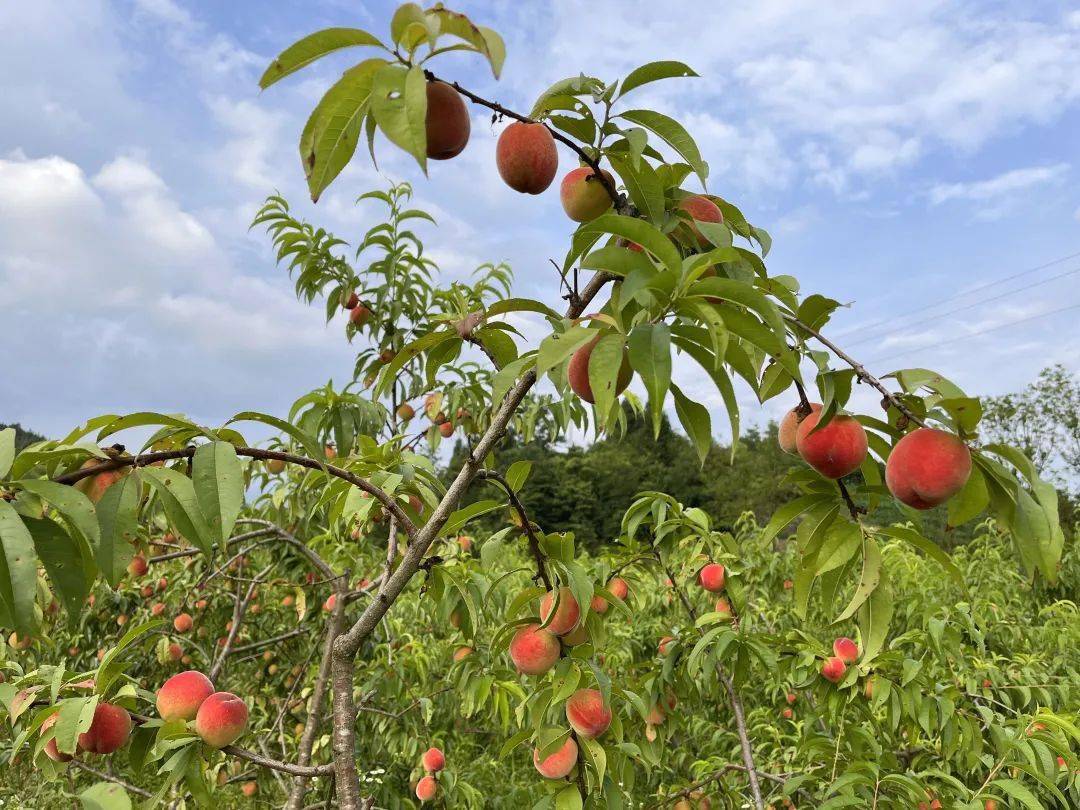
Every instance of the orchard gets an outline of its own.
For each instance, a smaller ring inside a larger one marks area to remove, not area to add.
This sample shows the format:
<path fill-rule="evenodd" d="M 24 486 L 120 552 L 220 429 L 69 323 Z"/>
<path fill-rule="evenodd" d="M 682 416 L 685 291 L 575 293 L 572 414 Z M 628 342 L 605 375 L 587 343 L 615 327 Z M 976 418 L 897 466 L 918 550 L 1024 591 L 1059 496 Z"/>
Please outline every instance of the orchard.
<path fill-rule="evenodd" d="M 677 119 L 635 105 L 636 89 L 661 81 L 706 81 L 680 61 L 649 62 L 621 78 L 568 77 L 540 93 L 528 111 L 479 96 L 439 69 L 443 53 L 468 52 L 499 76 L 506 53 L 501 35 L 462 14 L 408 3 L 397 9 L 384 32 L 338 27 L 303 36 L 268 65 L 259 86 L 267 90 L 327 54 L 354 48 L 361 59 L 324 92 L 299 136 L 301 168 L 315 202 L 351 161 L 373 161 L 379 149 L 402 149 L 436 185 L 441 163 L 468 151 L 474 112 L 489 115 L 500 136 L 492 160 L 509 194 L 536 195 L 535 206 L 562 206 L 569 236 L 558 272 L 561 302 L 516 297 L 510 267 L 485 264 L 467 282 L 444 284 L 421 239 L 435 218 L 412 204 L 409 184 L 355 192 L 370 227 L 356 243 L 295 217 L 286 198 L 274 194 L 255 215 L 303 302 L 320 304 L 358 350 L 348 385 L 302 392 L 285 418 L 247 409 L 221 425 L 200 425 L 177 413 L 94 414 L 66 436 L 15 449 L 14 430 L 0 431 L 0 711 L 4 776 L 21 806 L 375 808 L 437 807 L 550 808 L 1067 808 L 1080 806 L 1080 561 L 1059 518 L 1058 495 L 1017 448 L 980 439 L 981 402 L 929 369 L 871 370 L 827 335 L 838 303 L 766 268 L 771 238 L 717 188 L 691 134 Z M 637 419 L 658 432 L 670 411 L 705 463 L 717 415 L 673 382 L 674 357 L 714 384 L 735 443 L 741 432 L 736 388 L 789 405 L 777 441 L 799 463 L 785 481 L 799 493 L 761 525 L 749 514 L 731 527 L 663 492 L 640 492 L 600 548 L 584 548 L 557 525 L 539 525 L 529 513 L 530 462 L 504 462 L 506 444 L 586 430 L 617 438 Z M 545 337 L 532 346 L 515 326 L 525 315 L 543 324 Z M 871 413 L 852 407 L 856 385 L 881 401 Z M 946 551 L 940 526 L 970 533 L 970 541 Z M 449 439 L 459 463 L 443 469 Z"/>

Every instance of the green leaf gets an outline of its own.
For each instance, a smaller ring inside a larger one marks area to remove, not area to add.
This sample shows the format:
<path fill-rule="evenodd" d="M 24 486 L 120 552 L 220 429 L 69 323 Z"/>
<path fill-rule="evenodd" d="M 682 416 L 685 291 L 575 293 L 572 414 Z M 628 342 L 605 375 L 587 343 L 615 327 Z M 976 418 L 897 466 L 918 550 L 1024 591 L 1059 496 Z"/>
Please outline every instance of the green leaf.
<path fill-rule="evenodd" d="M 647 161 L 640 161 L 636 166 L 630 162 L 609 155 L 609 161 L 625 185 L 631 200 L 650 222 L 658 225 L 663 222 L 665 211 L 664 187 L 657 173 Z"/>
<path fill-rule="evenodd" d="M 6 476 L 10 470 L 15 456 L 15 429 L 10 427 L 0 431 L 0 478 Z"/>
<path fill-rule="evenodd" d="M 1012 779 L 1000 779 L 991 783 L 991 787 L 996 788 L 1005 792 L 1031 810 L 1044 810 L 1044 806 L 1024 784 Z"/>
<path fill-rule="evenodd" d="M 55 727 L 55 733 L 54 737 L 59 751 L 70 755 L 76 752 L 78 736 L 90 728 L 98 701 L 97 695 L 86 697 L 69 699 L 61 702 Z"/>
<path fill-rule="evenodd" d="M 956 527 L 964 524 L 981 514 L 989 504 L 989 493 L 983 473 L 979 467 L 973 465 L 971 472 L 967 481 L 961 491 L 948 501 L 947 512 L 947 524 L 951 527 Z"/>
<path fill-rule="evenodd" d="M 152 631 L 167 624 L 164 619 L 152 619 L 128 629 L 119 640 L 116 645 L 107 651 L 101 660 L 95 680 L 94 690 L 96 695 L 104 695 L 108 693 L 112 684 L 120 674 L 120 667 L 117 661 L 118 657 L 139 638 Z"/>
<path fill-rule="evenodd" d="M 347 71 L 323 96 L 310 115 L 300 139 L 301 160 L 312 200 L 316 203 L 323 192 L 349 162 L 357 147 L 362 122 L 368 110 L 375 74 L 388 64 L 384 59 L 373 58 L 362 62 Z"/>
<path fill-rule="evenodd" d="M 676 412 L 685 431 L 696 449 L 700 463 L 703 464 L 712 446 L 711 421 L 708 409 L 704 406 L 686 397 L 677 385 L 672 385 L 671 389 L 673 394 Z"/>
<path fill-rule="evenodd" d="M 415 158 L 426 175 L 427 148 L 426 129 L 427 98 L 426 81 L 422 68 L 415 66 L 407 69 L 400 65 L 387 64 L 375 74 L 371 92 L 372 113 L 379 127 L 390 141 Z"/>
<path fill-rule="evenodd" d="M 669 78 L 698 77 L 699 75 L 684 63 L 677 61 L 656 61 L 640 66 L 627 75 L 620 85 L 617 97 L 624 96 L 634 89 L 648 83 Z"/>
<path fill-rule="evenodd" d="M 648 393 L 655 437 L 659 436 L 664 402 L 670 384 L 672 366 L 670 328 L 664 323 L 659 324 L 643 324 L 635 327 L 631 332 L 628 339 L 629 356 L 632 367 L 640 375 Z"/>
<path fill-rule="evenodd" d="M 603 336 L 594 346 L 590 354 L 587 373 L 597 415 L 598 427 L 603 426 L 615 400 L 617 383 L 626 355 L 623 336 L 618 333 L 611 333 Z"/>
<path fill-rule="evenodd" d="M 541 342 L 536 359 L 536 375 L 539 380 L 549 371 L 563 362 L 577 349 L 596 336 L 598 332 L 583 325 L 578 324 L 572 326 L 564 332 L 550 335 Z"/>
<path fill-rule="evenodd" d="M 526 481 L 532 469 L 532 462 L 521 460 L 513 463 L 508 469 L 504 477 L 513 492 L 519 492 Z"/>
<path fill-rule="evenodd" d="M 637 124 L 653 132 L 663 140 L 687 162 L 698 176 L 704 189 L 708 176 L 708 167 L 702 159 L 696 143 L 683 126 L 673 119 L 655 111 L 642 109 L 623 112 L 619 117 Z"/>
<path fill-rule="evenodd" d="M 223 549 L 242 507 L 244 498 L 244 479 L 242 467 L 233 445 L 227 442 L 217 441 L 200 446 L 193 455 L 192 478 L 200 511 L 206 518 L 211 537 Z"/>
<path fill-rule="evenodd" d="M 101 429 L 97 435 L 97 441 L 101 442 L 106 438 L 128 428 L 155 425 L 168 426 L 192 431 L 200 435 L 209 435 L 213 437 L 212 432 L 205 430 L 182 416 L 164 414 L 153 412 L 139 412 L 120 417 L 111 421 Z"/>
<path fill-rule="evenodd" d="M 286 76 L 312 63 L 325 55 L 345 48 L 361 46 L 372 46 L 385 47 L 374 35 L 360 29 L 339 27 L 324 29 L 302 38 L 280 53 L 267 68 L 259 80 L 259 88 L 265 89 Z"/>
<path fill-rule="evenodd" d="M 440 33 L 455 36 L 472 45 L 476 50 L 487 58 L 495 79 L 499 79 L 506 55 L 506 48 L 501 36 L 491 28 L 476 25 L 467 16 L 439 7 L 428 10 L 427 15 L 437 17 L 440 25 Z"/>
<path fill-rule="evenodd" d="M 34 602 L 37 579 L 37 561 L 32 537 L 16 510 L 7 502 L 0 499 L 0 544 L 4 553 L 0 557 L 0 596 L 11 616 L 16 630 L 25 635 L 30 634 L 35 625 Z"/>
<path fill-rule="evenodd" d="M 115 588 L 123 576 L 126 568 L 132 558 L 132 544 L 137 536 L 137 515 L 141 491 L 141 476 L 137 471 L 125 476 L 108 488 L 97 505 L 96 510 L 100 533 L 99 542 L 94 551 L 98 566 L 109 585 Z"/>
<path fill-rule="evenodd" d="M 815 573 L 819 575 L 844 565 L 853 557 L 862 542 L 863 536 L 861 527 L 857 524 L 844 520 L 833 523 L 826 532 L 824 540 L 818 553 Z"/>
<path fill-rule="evenodd" d="M 859 610 L 859 623 L 862 640 L 862 654 L 861 663 L 864 667 L 877 656 L 883 648 L 887 637 L 889 624 L 893 613 L 894 605 L 886 571 L 882 571 L 879 585 Z"/>
<path fill-rule="evenodd" d="M 900 526 L 893 526 L 873 529 L 876 533 L 897 539 L 912 545 L 940 564 L 959 586 L 964 587 L 964 579 L 960 570 L 951 559 L 948 554 L 932 541 L 911 528 Z"/>
<path fill-rule="evenodd" d="M 207 555 L 212 553 L 213 535 L 199 504 L 192 480 L 176 471 L 165 468 L 146 467 L 140 472 L 146 481 L 156 490 L 168 519 L 180 534 L 186 538 Z"/>
<path fill-rule="evenodd" d="M 288 435 L 304 449 L 308 457 L 325 467 L 326 460 L 324 446 L 306 433 L 288 422 L 279 418 L 257 412 L 246 411 L 233 416 L 227 424 L 242 421 L 254 421 L 263 423 L 274 427 Z"/>
<path fill-rule="evenodd" d="M 486 309 L 485 314 L 489 317 L 510 312 L 529 311 L 541 314 L 551 319 L 558 321 L 561 317 L 557 312 L 541 302 L 529 299 L 510 298 L 498 301 Z"/>
<path fill-rule="evenodd" d="M 50 504 L 71 525 L 85 538 L 92 548 L 96 548 L 100 541 L 100 530 L 93 503 L 84 493 L 73 487 L 42 479 L 25 479 L 17 483 L 24 489 L 37 495 Z"/>
<path fill-rule="evenodd" d="M 564 268 L 569 268 L 578 257 L 602 235 L 609 234 L 622 237 L 636 243 L 658 258 L 663 265 L 673 272 L 680 272 L 682 260 L 678 250 L 668 237 L 650 223 L 640 219 L 609 212 L 581 225 L 575 234 L 575 247 L 568 255 Z"/>
<path fill-rule="evenodd" d="M 452 513 L 443 527 L 439 532 L 443 535 L 453 535 L 468 522 L 473 519 L 502 507 L 503 502 L 492 500 L 485 500 L 473 503 Z"/>
<path fill-rule="evenodd" d="M 555 810 L 582 810 L 583 804 L 577 785 L 569 785 L 555 794 Z"/>
<path fill-rule="evenodd" d="M 404 44 L 410 51 L 423 42 L 425 38 L 433 39 L 438 29 L 429 21 L 421 7 L 415 3 L 404 3 L 395 10 L 390 25 L 391 40 L 396 44 Z"/>
<path fill-rule="evenodd" d="M 864 543 L 863 565 L 859 583 L 848 605 L 834 621 L 834 623 L 845 621 L 851 618 L 862 604 L 869 598 L 880 582 L 881 564 L 882 560 L 880 550 L 877 544 L 871 539 L 867 538 Z"/>
<path fill-rule="evenodd" d="M 113 782 L 99 782 L 78 794 L 84 810 L 131 810 L 132 806 L 131 801 L 123 787 Z"/>
<path fill-rule="evenodd" d="M 24 522 L 31 534 L 37 555 L 44 566 L 50 582 L 62 602 L 70 620 L 74 621 L 82 613 L 96 566 L 90 561 L 85 560 L 83 552 L 79 545 L 61 526 L 50 520 L 25 517 Z M 89 563 L 90 571 L 86 571 Z"/>

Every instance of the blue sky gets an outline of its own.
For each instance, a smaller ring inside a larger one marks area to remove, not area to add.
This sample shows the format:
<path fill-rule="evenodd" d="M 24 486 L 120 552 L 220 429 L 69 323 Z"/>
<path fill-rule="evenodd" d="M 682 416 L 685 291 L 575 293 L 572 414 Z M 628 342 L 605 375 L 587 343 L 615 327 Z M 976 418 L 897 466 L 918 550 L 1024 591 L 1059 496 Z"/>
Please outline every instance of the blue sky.
<path fill-rule="evenodd" d="M 157 0 L 38 0 L 0 8 L 0 97 L 5 100 L 0 136 L 0 310 L 5 313 L 6 359 L 0 394 L 0 418 L 56 435 L 94 414 L 148 409 L 183 412 L 212 424 L 248 407 L 282 414 L 295 397 L 332 377 L 343 383 L 353 365 L 340 320 L 325 327 L 320 309 L 297 304 L 284 272 L 275 268 L 264 235 L 246 228 L 264 195 L 278 188 L 308 217 L 350 239 L 372 225 L 372 211 L 351 204 L 358 194 L 391 178 L 413 180 L 418 198 L 441 222 L 424 236 L 447 276 L 462 276 L 483 261 L 509 260 L 517 270 L 517 293 L 554 300 L 555 278 L 547 258 L 562 256 L 571 225 L 559 208 L 556 186 L 536 199 L 503 187 L 492 162 L 497 130 L 478 109 L 469 146 L 460 158 L 433 166 L 429 180 L 383 143 L 378 172 L 362 159 L 349 168 L 316 207 L 307 203 L 295 145 L 308 109 L 356 54 L 330 59 L 260 94 L 255 81 L 270 58 L 296 38 L 322 26 L 353 25 L 384 35 L 394 4 L 331 0 L 304 2 Z M 503 33 L 509 50 L 503 80 L 496 83 L 480 59 L 451 54 L 435 70 L 520 110 L 551 82 L 580 71 L 611 79 L 653 59 L 682 59 L 703 76 L 644 88 L 635 102 L 681 117 L 711 165 L 710 190 L 734 201 L 775 239 L 769 269 L 798 276 L 805 287 L 854 304 L 831 328 L 879 371 L 908 366 L 933 366 L 976 394 L 1018 389 L 1052 361 L 1080 371 L 1079 309 L 1043 315 L 1080 302 L 1080 261 L 1080 250 L 1080 12 L 1074 2 L 997 2 L 760 0 L 719 4 L 606 0 L 450 3 Z M 680 366 L 675 374 L 715 410 L 714 425 L 724 425 L 717 396 Z M 760 407 L 743 391 L 747 420 L 762 422 L 787 404 Z M 1057 263 L 984 291 L 971 289 L 1049 262 Z"/>

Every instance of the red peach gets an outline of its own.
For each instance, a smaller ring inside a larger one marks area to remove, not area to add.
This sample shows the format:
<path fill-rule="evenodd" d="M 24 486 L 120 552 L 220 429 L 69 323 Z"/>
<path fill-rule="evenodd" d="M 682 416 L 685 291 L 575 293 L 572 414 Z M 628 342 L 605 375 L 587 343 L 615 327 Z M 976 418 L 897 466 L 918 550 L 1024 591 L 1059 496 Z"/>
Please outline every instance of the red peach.
<path fill-rule="evenodd" d="M 69 762 L 74 758 L 70 755 L 59 752 L 56 741 L 55 736 L 52 736 L 45 745 L 43 750 L 50 759 L 56 762 Z M 44 736 L 47 731 L 54 726 L 58 719 L 59 712 L 55 712 L 48 717 L 42 724 L 40 728 L 41 735 Z"/>
<path fill-rule="evenodd" d="M 94 715 L 89 729 L 78 737 L 78 749 L 89 753 L 104 754 L 113 753 L 125 744 L 130 734 L 132 726 L 130 715 L 125 708 L 108 703 L 99 703 L 95 709 Z"/>
<path fill-rule="evenodd" d="M 530 675 L 541 675 L 547 672 L 558 660 L 560 653 L 560 643 L 555 635 L 535 624 L 529 624 L 519 629 L 511 641 L 509 650 L 511 658 L 519 672 Z"/>
<path fill-rule="evenodd" d="M 231 744 L 241 737 L 247 726 L 249 711 L 244 701 L 232 693 L 224 692 L 215 692 L 206 698 L 199 707 L 195 719 L 195 730 L 205 743 L 214 748 L 222 748 Z"/>
<path fill-rule="evenodd" d="M 441 771 L 445 766 L 445 757 L 443 753 L 439 748 L 431 747 L 422 756 L 422 765 L 425 771 L 431 773 Z"/>
<path fill-rule="evenodd" d="M 168 679 L 157 692 L 156 705 L 159 714 L 165 721 L 178 720 L 188 721 L 194 719 L 202 703 L 215 691 L 212 682 L 201 672 L 190 670 L 174 675 Z"/>
<path fill-rule="evenodd" d="M 591 221 L 611 208 L 612 200 L 604 184 L 600 181 L 592 168 L 580 167 L 572 170 L 564 176 L 560 188 L 560 199 L 565 212 L 571 220 L 581 223 Z M 615 186 L 614 179 L 608 171 L 600 170 L 613 189 Z"/>
<path fill-rule="evenodd" d="M 558 594 L 558 606 L 546 628 L 549 632 L 559 635 L 564 635 L 570 632 L 578 623 L 580 615 L 580 608 L 577 601 L 568 587 L 560 587 Z M 547 622 L 552 612 L 555 599 L 555 591 L 550 591 L 541 599 L 540 610 L 541 622 Z"/>
<path fill-rule="evenodd" d="M 691 218 L 690 226 L 702 248 L 709 248 L 712 244 L 698 229 L 696 222 L 723 223 L 723 216 L 719 207 L 710 198 L 700 195 L 693 195 L 684 198 L 678 203 L 678 208 L 688 213 Z"/>
<path fill-rule="evenodd" d="M 835 640 L 833 644 L 834 655 L 846 664 L 852 663 L 858 660 L 860 653 L 857 645 L 850 638 L 842 637 Z"/>
<path fill-rule="evenodd" d="M 793 407 L 783 418 L 780 423 L 778 433 L 778 441 L 781 448 L 784 452 L 793 455 L 798 455 L 796 443 L 796 434 L 799 423 L 798 409 Z M 811 413 L 819 413 L 823 407 L 821 403 L 810 403 Z"/>
<path fill-rule="evenodd" d="M 572 356 L 568 367 L 567 378 L 571 389 L 583 400 L 591 404 L 596 402 L 589 377 L 588 368 L 592 352 L 603 335 L 597 335 L 596 337 L 575 351 Z M 629 385 L 633 376 L 633 371 L 630 363 L 628 353 L 624 347 L 623 359 L 616 378 L 614 393 L 617 398 Z"/>
<path fill-rule="evenodd" d="M 507 127 L 499 137 L 496 150 L 496 162 L 500 176 L 511 188 L 522 193 L 539 194 L 548 188 L 555 176 L 558 166 L 558 154 L 552 134 L 543 124 L 516 122 Z"/>
<path fill-rule="evenodd" d="M 844 677 L 847 668 L 845 662 L 837 657 L 831 657 L 824 662 L 821 671 L 823 677 L 833 683 L 837 683 Z"/>
<path fill-rule="evenodd" d="M 576 764 L 578 755 L 578 747 L 573 737 L 568 737 L 560 748 L 541 761 L 539 748 L 534 748 L 533 759 L 536 770 L 544 777 L 550 779 L 561 779 L 566 777 L 573 769 Z"/>
<path fill-rule="evenodd" d="M 433 776 L 425 776 L 417 783 L 415 794 L 422 803 L 430 801 L 434 798 L 437 791 L 437 783 Z"/>
<path fill-rule="evenodd" d="M 429 81 L 426 88 L 427 108 L 425 123 L 427 157 L 436 160 L 446 160 L 457 156 L 467 145 L 471 130 L 471 123 L 468 110 L 460 94 L 450 85 L 440 81 Z"/>
<path fill-rule="evenodd" d="M 717 592 L 723 589 L 725 582 L 725 569 L 723 565 L 715 563 L 711 563 L 704 566 L 699 572 L 699 584 L 706 590 L 710 592 Z"/>
<path fill-rule="evenodd" d="M 812 433 L 820 418 L 820 413 L 811 413 L 799 424 L 796 434 L 796 443 L 800 456 L 812 467 L 826 478 L 838 479 L 858 469 L 866 457 L 868 445 L 865 431 L 860 423 L 851 416 L 837 415 L 822 429 Z"/>
<path fill-rule="evenodd" d="M 937 429 L 919 428 L 901 438 L 890 452 L 886 464 L 886 483 L 891 493 L 904 504 L 923 510 L 942 504 L 962 489 L 970 476 L 972 462 L 968 447 L 954 434 Z"/>
<path fill-rule="evenodd" d="M 566 714 L 568 722 L 578 735 L 588 739 L 592 739 L 604 733 L 612 721 L 612 713 L 609 707 L 604 703 L 601 693 L 594 689 L 579 689 L 566 702 Z"/>
<path fill-rule="evenodd" d="M 193 624 L 193 620 L 189 613 L 183 612 L 174 618 L 173 625 L 176 632 L 183 633 L 189 632 Z"/>

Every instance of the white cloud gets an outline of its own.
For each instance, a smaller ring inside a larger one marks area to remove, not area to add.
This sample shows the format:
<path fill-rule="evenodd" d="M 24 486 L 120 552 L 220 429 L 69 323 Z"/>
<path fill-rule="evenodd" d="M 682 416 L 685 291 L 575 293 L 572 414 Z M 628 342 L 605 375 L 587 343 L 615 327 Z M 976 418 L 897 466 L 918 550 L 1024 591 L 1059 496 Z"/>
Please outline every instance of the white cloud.
<path fill-rule="evenodd" d="M 1070 171 L 1069 163 L 1060 163 L 1055 165 L 1030 167 L 1010 170 L 984 180 L 968 182 L 940 183 L 931 188 L 928 195 L 932 205 L 937 206 L 949 201 L 960 200 L 976 203 L 978 217 L 990 220 L 1003 215 L 1015 204 L 1015 196 L 1034 187 L 1060 183 Z"/>

